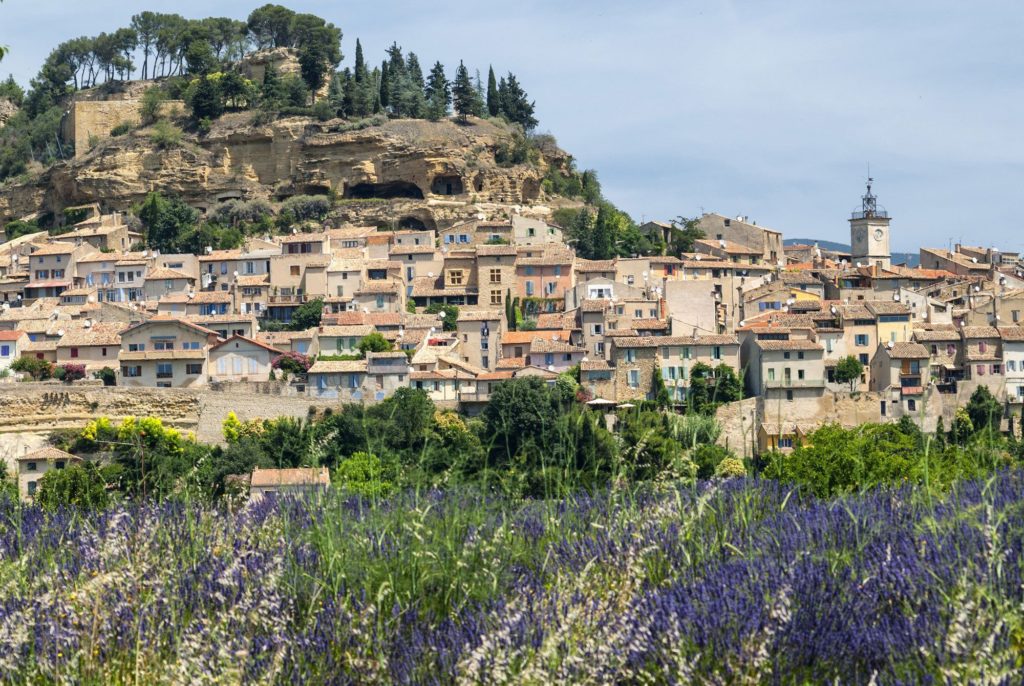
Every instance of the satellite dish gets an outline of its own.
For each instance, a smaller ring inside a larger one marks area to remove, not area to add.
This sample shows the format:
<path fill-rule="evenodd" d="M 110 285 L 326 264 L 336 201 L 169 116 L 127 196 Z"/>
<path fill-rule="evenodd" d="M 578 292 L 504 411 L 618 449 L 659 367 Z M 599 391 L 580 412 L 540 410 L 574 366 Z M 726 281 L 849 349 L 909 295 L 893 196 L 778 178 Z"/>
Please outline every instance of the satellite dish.
<path fill-rule="evenodd" d="M 209 255 L 210 253 L 211 255 L 213 250 L 211 246 L 206 246 L 205 249 L 205 254 Z"/>
<path fill-rule="evenodd" d="M 188 300 L 189 299 L 193 299 L 195 297 L 195 293 L 194 292 L 189 292 L 187 295 Z"/>
<path fill-rule="evenodd" d="M 87 297 L 87 301 L 91 303 L 91 302 L 95 302 L 96 299 L 95 296 L 91 295 Z"/>
<path fill-rule="evenodd" d="M 141 254 L 142 254 L 142 257 L 148 257 L 148 250 L 143 250 Z"/>
<path fill-rule="evenodd" d="M 745 320 L 740 320 L 739 325 L 741 327 L 745 326 L 746 323 Z"/>
<path fill-rule="evenodd" d="M 697 254 L 695 258 L 697 261 L 701 261 L 701 259 L 702 259 L 700 254 Z"/>
<path fill-rule="evenodd" d="M 428 278 L 432 278 L 436 275 L 432 271 L 428 272 Z"/>
<path fill-rule="evenodd" d="M 838 313 L 837 309 L 833 304 L 830 308 L 830 310 L 831 314 L 835 315 Z"/>
<path fill-rule="evenodd" d="M 893 294 L 893 300 L 898 302 L 899 301 L 901 300 L 901 297 L 899 293 L 898 292 Z"/>
<path fill-rule="evenodd" d="M 237 279 L 239 275 L 239 273 L 236 269 L 234 272 L 233 270 L 233 277 Z"/>
<path fill-rule="evenodd" d="M 57 331 L 57 335 L 62 337 L 63 336 L 65 335 L 65 331 L 64 329 L 60 329 Z"/>
<path fill-rule="evenodd" d="M 976 264 L 978 263 L 978 259 L 976 257 L 972 257 L 972 262 Z"/>
<path fill-rule="evenodd" d="M 547 369 L 551 372 L 554 372 L 554 365 L 548 365 Z"/>
<path fill-rule="evenodd" d="M 891 350 L 892 349 L 894 348 L 894 343 L 893 341 L 889 341 L 887 344 L 887 348 Z"/>

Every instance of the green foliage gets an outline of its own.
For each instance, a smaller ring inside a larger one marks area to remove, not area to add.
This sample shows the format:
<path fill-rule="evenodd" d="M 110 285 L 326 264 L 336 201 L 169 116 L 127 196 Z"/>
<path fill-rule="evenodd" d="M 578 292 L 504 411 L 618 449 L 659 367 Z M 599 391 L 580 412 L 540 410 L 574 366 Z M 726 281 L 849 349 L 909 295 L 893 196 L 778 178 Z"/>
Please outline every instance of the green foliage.
<path fill-rule="evenodd" d="M 442 313 L 445 315 L 441 318 L 442 328 L 443 331 L 453 331 L 457 329 L 457 324 L 459 313 L 459 308 L 455 305 L 439 303 L 433 303 L 424 309 L 424 314 L 433 314 L 437 315 Z"/>
<path fill-rule="evenodd" d="M 746 474 L 746 469 L 742 461 L 734 457 L 729 457 L 722 460 L 715 469 L 715 476 L 721 478 L 727 478 L 744 477 Z"/>
<path fill-rule="evenodd" d="M 66 363 L 57 367 L 54 373 L 55 377 L 66 383 L 71 383 L 85 378 L 86 374 L 85 365 L 74 363 Z"/>
<path fill-rule="evenodd" d="M 653 371 L 652 388 L 651 396 L 658 408 L 663 409 L 667 408 L 672 405 L 672 398 L 664 382 L 660 368 L 655 366 Z"/>
<path fill-rule="evenodd" d="M 22 356 L 15 360 L 9 367 L 13 371 L 29 374 L 33 380 L 38 381 L 47 380 L 54 377 L 55 367 L 51 362 L 33 357 Z"/>
<path fill-rule="evenodd" d="M 691 451 L 690 455 L 697 468 L 696 476 L 700 479 L 708 479 L 717 474 L 717 469 L 720 463 L 727 459 L 735 459 L 735 455 L 731 451 L 724 447 L 713 443 L 703 443 Z"/>
<path fill-rule="evenodd" d="M 129 121 L 125 121 L 118 124 L 111 129 L 110 134 L 113 137 L 121 136 L 126 134 L 134 128 L 135 128 L 135 124 Z"/>
<path fill-rule="evenodd" d="M 174 148 L 180 146 L 182 142 L 183 132 L 180 128 L 174 125 L 165 119 L 161 119 L 154 124 L 150 133 L 150 139 L 157 148 L 166 149 Z"/>
<path fill-rule="evenodd" d="M 454 108 L 461 122 L 465 123 L 469 116 L 482 116 L 484 105 L 478 92 L 471 81 L 468 70 L 462 61 L 460 61 L 452 88 Z"/>
<path fill-rule="evenodd" d="M 323 313 L 323 298 L 315 298 L 299 305 L 295 310 L 292 316 L 292 324 L 293 330 L 300 331 L 306 330 L 320 325 Z"/>
<path fill-rule="evenodd" d="M 696 363 L 690 371 L 690 387 L 688 399 L 688 405 L 689 411 L 704 415 L 713 415 L 721 404 L 732 402 L 742 399 L 742 381 L 733 369 L 724 363 L 715 368 L 703 363 Z"/>
<path fill-rule="evenodd" d="M 523 130 L 528 132 L 535 128 L 538 122 L 534 115 L 534 102 L 530 101 L 514 74 L 510 72 L 501 79 L 497 87 L 497 97 L 499 114 L 510 122 L 521 126 Z"/>
<path fill-rule="evenodd" d="M 149 193 L 144 201 L 134 212 L 140 219 L 145 227 L 147 247 L 166 253 L 185 252 L 181 248 L 188 233 L 194 229 L 200 214 L 178 197 L 168 198 L 158 191 Z"/>
<path fill-rule="evenodd" d="M 819 496 L 826 497 L 849 493 L 883 484 L 895 484 L 911 481 L 942 488 L 958 479 L 975 477 L 1007 464 L 1009 458 L 998 447 L 975 442 L 965 446 L 952 445 L 943 450 L 923 439 L 919 430 L 912 423 L 897 424 L 866 424 L 850 429 L 835 425 L 823 426 L 808 436 L 805 444 L 797 447 L 790 454 L 774 453 L 769 456 L 764 473 L 766 477 L 797 483 Z"/>
<path fill-rule="evenodd" d="M 389 495 L 395 486 L 389 478 L 388 470 L 380 458 L 371 453 L 359 451 L 339 463 L 335 473 L 335 481 L 341 489 L 369 498 L 379 498 Z"/>
<path fill-rule="evenodd" d="M 15 220 L 5 224 L 5 232 L 6 240 L 10 241 L 24 235 L 40 232 L 42 229 L 32 221 Z"/>
<path fill-rule="evenodd" d="M 326 218 L 331 209 L 330 199 L 326 196 L 297 195 L 289 198 L 282 203 L 278 216 L 278 225 L 284 228 L 307 222 L 320 222 Z"/>
<path fill-rule="evenodd" d="M 271 363 L 272 368 L 280 370 L 289 374 L 305 374 L 312 364 L 312 360 L 308 356 L 295 352 L 286 352 L 273 359 Z"/>
<path fill-rule="evenodd" d="M 690 219 L 683 217 L 679 217 L 672 222 L 673 229 L 670 235 L 670 245 L 666 247 L 668 254 L 678 257 L 684 253 L 693 253 L 696 240 L 705 238 L 705 234 L 699 227 L 699 219 Z"/>
<path fill-rule="evenodd" d="M 364 358 L 367 353 L 387 352 L 392 350 L 392 345 L 381 333 L 374 332 L 362 338 L 356 346 Z"/>
<path fill-rule="evenodd" d="M 849 383 L 851 392 L 855 390 L 863 372 L 864 367 L 857 357 L 851 355 L 840 359 L 836 365 L 835 372 L 835 380 L 840 383 Z"/>
<path fill-rule="evenodd" d="M 140 110 L 140 114 L 141 120 L 144 125 L 150 125 L 154 123 L 159 119 L 163 106 L 167 99 L 167 95 L 163 88 L 159 86 L 152 86 L 144 91 L 141 99 Z"/>
<path fill-rule="evenodd" d="M 24 102 L 25 93 L 18 83 L 14 80 L 13 75 L 9 75 L 8 78 L 0 83 L 0 98 L 8 101 L 19 108 Z"/>
<path fill-rule="evenodd" d="M 33 161 L 48 165 L 59 159 L 69 159 L 74 153 L 73 148 L 60 139 L 60 123 L 65 109 L 59 105 L 42 103 L 36 103 L 38 111 L 34 112 L 29 109 L 31 102 L 27 100 L 25 106 L 11 117 L 0 130 L 0 181 L 25 173 Z"/>
<path fill-rule="evenodd" d="M 51 510 L 71 506 L 83 509 L 104 509 L 110 504 L 110 498 L 107 491 L 107 484 L 101 470 L 93 462 L 69 465 L 62 469 L 49 471 L 39 480 L 39 487 L 34 497 L 34 502 L 45 509 Z"/>
<path fill-rule="evenodd" d="M 990 391 L 987 386 L 982 385 L 976 388 L 972 394 L 965 408 L 975 432 L 998 432 L 1003 412 L 1001 404 Z"/>

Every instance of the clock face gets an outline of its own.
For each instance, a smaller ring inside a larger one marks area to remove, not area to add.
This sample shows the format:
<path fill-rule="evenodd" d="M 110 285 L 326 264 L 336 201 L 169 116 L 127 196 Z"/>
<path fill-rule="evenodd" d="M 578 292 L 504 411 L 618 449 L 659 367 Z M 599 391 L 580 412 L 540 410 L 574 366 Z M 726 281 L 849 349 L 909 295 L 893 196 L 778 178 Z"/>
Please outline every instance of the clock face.
<path fill-rule="evenodd" d="M 883 231 L 880 229 L 876 229 L 874 233 L 874 237 L 876 241 L 881 241 L 883 237 Z"/>

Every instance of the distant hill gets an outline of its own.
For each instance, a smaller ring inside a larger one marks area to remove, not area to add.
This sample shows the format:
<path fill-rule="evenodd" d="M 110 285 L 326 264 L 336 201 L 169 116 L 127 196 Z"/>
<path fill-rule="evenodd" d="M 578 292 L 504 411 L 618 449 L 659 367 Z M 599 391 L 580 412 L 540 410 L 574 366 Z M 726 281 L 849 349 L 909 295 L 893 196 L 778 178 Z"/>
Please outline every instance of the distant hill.
<path fill-rule="evenodd" d="M 817 243 L 820 248 L 840 252 L 849 253 L 851 249 L 849 245 L 831 241 L 808 238 L 793 238 L 784 240 L 784 246 L 795 245 L 812 245 Z M 905 264 L 911 267 L 917 267 L 920 263 L 920 258 L 919 253 L 892 252 L 892 262 L 895 264 Z"/>

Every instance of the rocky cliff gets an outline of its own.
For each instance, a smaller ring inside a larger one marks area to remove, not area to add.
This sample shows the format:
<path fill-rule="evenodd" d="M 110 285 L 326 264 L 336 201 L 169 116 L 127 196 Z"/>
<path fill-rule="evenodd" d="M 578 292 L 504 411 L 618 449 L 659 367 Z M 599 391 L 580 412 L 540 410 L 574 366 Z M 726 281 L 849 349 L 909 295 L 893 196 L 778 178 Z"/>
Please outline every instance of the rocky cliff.
<path fill-rule="evenodd" d="M 335 194 L 344 219 L 377 223 L 398 220 L 405 225 L 434 227 L 481 214 L 492 218 L 516 211 L 544 215 L 541 181 L 548 163 L 562 160 L 566 154 L 552 147 L 539 154 L 535 162 L 502 167 L 494 156 L 511 139 L 512 129 L 498 122 L 473 119 L 465 125 L 453 121 L 393 120 L 362 128 L 341 120 L 322 122 L 305 117 L 282 118 L 267 124 L 255 124 L 252 112 L 222 116 L 206 136 L 185 135 L 181 145 L 167 150 L 156 150 L 146 128 L 100 142 L 93 150 L 53 166 L 35 179 L 0 190 L 0 223 L 38 211 L 58 213 L 65 207 L 98 201 L 105 211 L 126 210 L 153 189 L 179 195 L 201 209 L 231 198 L 280 200 L 296 194 Z"/>

